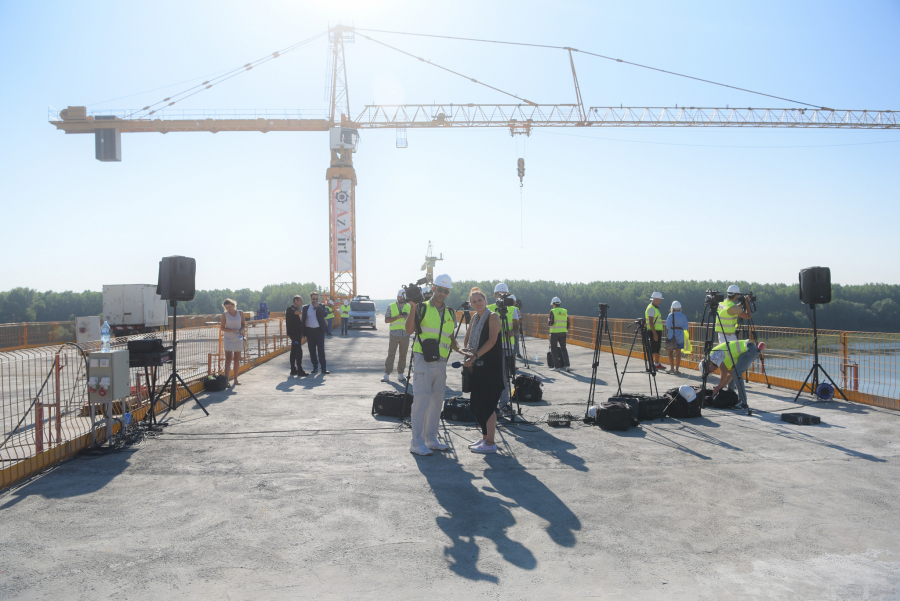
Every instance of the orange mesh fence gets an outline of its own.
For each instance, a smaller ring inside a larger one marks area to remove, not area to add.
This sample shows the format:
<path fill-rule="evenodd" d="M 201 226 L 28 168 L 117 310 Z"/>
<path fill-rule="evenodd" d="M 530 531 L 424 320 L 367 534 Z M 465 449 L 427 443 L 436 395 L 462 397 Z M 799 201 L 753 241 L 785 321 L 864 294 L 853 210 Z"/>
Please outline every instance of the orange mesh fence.
<path fill-rule="evenodd" d="M 5 487 L 91 445 L 92 425 L 87 403 L 86 370 L 79 347 L 87 353 L 99 349 L 99 341 L 80 345 L 46 346 L 0 353 L 0 489 Z M 194 392 L 200 391 L 207 375 L 220 372 L 224 363 L 219 326 L 200 326 L 177 330 L 177 366 L 179 374 Z M 283 319 L 248 321 L 240 363 L 242 372 L 289 349 L 290 342 L 286 335 Z M 114 403 L 113 414 L 131 413 L 135 420 L 143 419 L 150 406 L 148 386 L 143 369 L 135 368 L 130 371 L 131 396 Z M 172 330 L 112 339 L 113 350 L 127 348 L 127 340 L 161 338 L 165 347 L 172 344 Z M 155 369 L 157 386 L 162 385 L 171 373 L 171 363 Z M 187 392 L 179 387 L 179 402 L 187 397 Z M 164 407 L 161 402 L 156 408 L 161 411 Z"/>
<path fill-rule="evenodd" d="M 0 324 L 0 351 L 8 349 L 27 348 L 58 344 L 75 341 L 75 321 L 66 321 L 64 322 L 36 322 Z"/>

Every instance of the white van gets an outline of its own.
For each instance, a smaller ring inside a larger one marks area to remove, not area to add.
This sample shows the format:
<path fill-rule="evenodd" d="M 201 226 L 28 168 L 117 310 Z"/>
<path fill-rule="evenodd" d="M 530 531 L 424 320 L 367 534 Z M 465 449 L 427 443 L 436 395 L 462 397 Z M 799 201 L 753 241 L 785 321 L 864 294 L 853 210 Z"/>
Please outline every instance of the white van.
<path fill-rule="evenodd" d="M 377 330 L 376 317 L 376 309 L 374 301 L 370 300 L 369 296 L 360 295 L 353 298 L 350 302 L 349 321 L 348 328 L 361 327 L 370 327 Z"/>

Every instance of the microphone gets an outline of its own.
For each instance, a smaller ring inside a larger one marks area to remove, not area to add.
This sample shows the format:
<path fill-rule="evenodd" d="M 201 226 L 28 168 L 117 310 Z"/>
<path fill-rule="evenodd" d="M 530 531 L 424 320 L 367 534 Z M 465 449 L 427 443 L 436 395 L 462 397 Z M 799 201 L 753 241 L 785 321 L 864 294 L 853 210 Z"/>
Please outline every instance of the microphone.
<path fill-rule="evenodd" d="M 452 363 L 451 362 L 451 367 L 455 368 L 456 369 L 463 367 L 463 362 L 456 361 Z M 483 366 L 484 362 L 482 362 L 484 361 L 479 359 L 474 362 L 474 366 Z"/>

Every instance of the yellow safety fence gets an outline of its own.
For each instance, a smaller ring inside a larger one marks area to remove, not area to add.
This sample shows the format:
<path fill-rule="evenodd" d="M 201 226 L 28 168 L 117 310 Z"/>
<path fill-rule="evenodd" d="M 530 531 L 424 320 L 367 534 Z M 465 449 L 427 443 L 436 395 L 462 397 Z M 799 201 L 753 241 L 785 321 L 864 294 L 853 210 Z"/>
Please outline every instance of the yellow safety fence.
<path fill-rule="evenodd" d="M 900 409 L 900 334 L 818 330 L 819 362 L 851 401 L 893 409 Z M 746 375 L 748 380 L 798 391 L 813 365 L 813 329 L 770 327 L 743 327 L 738 337 L 766 343 L 763 360 L 755 363 Z M 570 316 L 571 327 L 566 343 L 593 349 L 598 318 Z M 608 319 L 612 350 L 618 355 L 628 355 L 634 339 L 634 320 Z M 690 323 L 689 335 L 693 348 L 691 353 L 682 355 L 682 371 L 696 369 L 702 356 L 705 332 L 699 323 Z M 548 315 L 524 314 L 524 330 L 527 337 L 549 338 Z M 643 362 L 641 342 L 638 336 L 631 361 Z M 605 331 L 601 341 L 601 351 L 610 351 Z M 660 357 L 662 364 L 669 366 L 664 343 Z M 537 352 L 544 358 L 549 348 L 542 348 Z M 528 349 L 533 356 L 536 350 L 532 344 Z M 811 392 L 809 382 L 804 392 Z"/>
<path fill-rule="evenodd" d="M 87 403 L 86 370 L 79 348 L 72 343 L 0 353 L 0 471 L 0 490 L 88 447 L 94 433 Z M 210 374 L 221 373 L 224 363 L 222 336 L 217 320 L 207 319 L 205 324 L 177 329 L 177 367 L 179 374 L 195 394 L 203 389 L 203 380 Z M 248 321 L 240 365 L 241 373 L 290 349 L 283 318 Z M 143 369 L 134 367 L 131 371 L 131 396 L 113 405 L 113 415 L 120 418 L 129 413 L 134 421 L 140 421 L 150 409 L 149 392 Z M 112 339 L 112 349 L 127 348 L 127 340 L 161 338 L 165 346 L 171 346 L 173 331 L 167 331 Z M 160 387 L 170 375 L 172 366 L 168 364 L 155 369 L 156 383 Z M 87 353 L 99 349 L 100 342 L 79 345 Z M 157 405 L 157 411 L 165 410 L 170 397 L 166 393 Z M 177 402 L 183 402 L 189 393 L 179 387 Z"/>

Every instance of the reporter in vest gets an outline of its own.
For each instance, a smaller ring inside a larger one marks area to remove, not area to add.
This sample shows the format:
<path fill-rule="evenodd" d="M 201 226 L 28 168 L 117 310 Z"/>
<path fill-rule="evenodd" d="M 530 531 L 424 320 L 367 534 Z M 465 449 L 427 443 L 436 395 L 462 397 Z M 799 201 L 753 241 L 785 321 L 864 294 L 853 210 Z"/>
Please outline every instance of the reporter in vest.
<path fill-rule="evenodd" d="M 302 295 L 294 295 L 292 304 L 288 306 L 285 312 L 286 329 L 288 337 L 292 340 L 290 355 L 290 375 L 308 376 L 302 367 L 303 349 L 302 350 L 303 325 L 301 316 L 302 310 Z"/>
<path fill-rule="evenodd" d="M 421 313 L 417 303 L 409 301 L 410 310 L 405 326 L 407 335 L 413 335 L 418 326 L 419 333 L 413 349 L 414 357 L 413 369 L 414 373 L 413 390 L 414 399 L 411 411 L 411 425 L 412 435 L 410 452 L 419 455 L 431 455 L 433 450 L 444 451 L 450 447 L 438 441 L 438 427 L 446 389 L 446 367 L 451 349 L 461 353 L 454 336 L 454 311 L 445 305 L 445 301 L 452 288 L 452 280 L 448 275 L 443 274 L 435 278 L 432 298 L 422 304 Z"/>
<path fill-rule="evenodd" d="M 566 339 L 570 324 L 566 309 L 561 307 L 561 301 L 559 297 L 554 297 L 551 302 L 551 310 L 548 316 L 548 321 L 550 336 L 550 343 L 554 364 L 553 370 L 560 371 L 564 369 L 568 372 L 571 371 L 569 365 L 569 358 L 566 345 Z"/>
<path fill-rule="evenodd" d="M 665 369 L 660 363 L 661 340 L 663 336 L 664 325 L 664 321 L 658 308 L 664 298 L 660 292 L 653 292 L 651 296 L 650 303 L 645 310 L 646 327 L 650 338 L 650 343 L 651 351 L 656 370 L 661 371 Z"/>
<path fill-rule="evenodd" d="M 505 375 L 508 372 L 513 378 L 515 374 L 515 365 L 514 336 L 519 323 L 515 318 L 515 307 L 506 307 L 506 314 L 505 318 L 508 335 L 506 339 L 501 341 L 504 370 L 504 389 L 501 395 L 499 407 L 502 411 L 510 409 L 509 401 L 510 399 L 510 392 L 508 386 L 509 382 Z M 496 302 L 487 306 L 487 310 L 497 314 L 499 319 L 504 319 L 497 308 L 500 300 L 503 294 L 508 294 L 509 290 L 507 285 L 503 282 L 496 284 L 493 295 Z"/>
<path fill-rule="evenodd" d="M 483 439 L 468 446 L 472 452 L 485 454 L 496 453 L 495 435 L 498 403 L 506 385 L 503 369 L 502 334 L 500 316 L 487 309 L 485 294 L 475 286 L 470 293 L 469 301 L 476 313 L 467 333 L 464 352 L 467 356 L 463 369 L 469 369 L 470 395 L 471 409 L 481 427 Z"/>
<path fill-rule="evenodd" d="M 401 289 L 397 294 L 396 301 L 390 305 L 385 313 L 385 323 L 390 326 L 389 347 L 382 382 L 389 382 L 389 377 L 393 370 L 395 355 L 399 347 L 398 374 L 399 382 L 406 382 L 405 373 L 409 341 L 409 336 L 406 332 L 406 320 L 410 312 L 410 306 L 406 303 L 405 291 Z"/>
<path fill-rule="evenodd" d="M 715 355 L 711 356 L 710 372 L 715 373 L 718 367 L 721 371 L 721 376 L 719 384 L 713 388 L 713 395 L 718 394 L 720 390 L 734 382 L 737 387 L 737 391 L 740 402 L 740 408 L 744 409 L 748 408 L 747 399 L 743 377 L 744 373 L 760 355 L 765 346 L 764 341 L 757 345 L 747 340 L 738 340 L 720 344 L 713 348 L 713 351 L 721 351 L 720 360 L 716 361 Z"/>
<path fill-rule="evenodd" d="M 719 343 L 732 342 L 737 340 L 736 331 L 739 318 L 751 319 L 749 300 L 745 296 L 743 306 L 736 301 L 740 291 L 738 285 L 731 285 L 727 290 L 727 298 L 718 305 L 718 318 L 716 324 L 716 331 Z M 720 350 L 711 357 L 717 364 L 722 362 L 724 355 Z M 736 384 L 732 382 L 729 386 L 729 390 L 734 390 Z"/>

